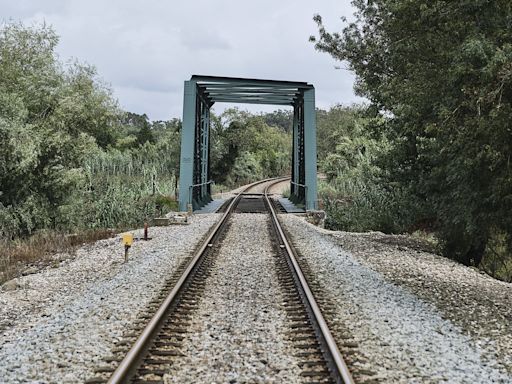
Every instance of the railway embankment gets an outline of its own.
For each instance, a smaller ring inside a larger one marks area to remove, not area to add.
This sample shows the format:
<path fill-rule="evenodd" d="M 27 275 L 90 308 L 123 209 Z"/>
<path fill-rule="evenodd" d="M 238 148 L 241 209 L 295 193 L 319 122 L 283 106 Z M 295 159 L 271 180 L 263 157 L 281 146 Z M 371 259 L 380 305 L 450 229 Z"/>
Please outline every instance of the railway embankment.
<path fill-rule="evenodd" d="M 75 255 L 56 255 L 61 261 L 36 273 L 18 278 L 15 282 L 15 290 L 0 291 L 0 382 L 12 383 L 43 382 L 76 383 L 94 375 L 94 370 L 121 338 L 123 332 L 138 318 L 138 314 L 160 290 L 163 283 L 169 275 L 193 250 L 195 246 L 219 218 L 218 214 L 193 216 L 189 225 L 149 228 L 150 242 L 136 241 L 129 251 L 129 262 L 124 264 L 124 250 L 119 238 L 106 239 L 80 248 Z M 134 232 L 136 237 L 142 237 L 142 229 Z"/>
<path fill-rule="evenodd" d="M 328 297 L 330 309 L 326 315 L 329 325 L 337 335 L 340 348 L 350 355 L 346 362 L 357 367 L 376 371 L 373 380 L 396 383 L 432 383 L 449 382 L 512 383 L 512 284 L 501 282 L 470 268 L 425 251 L 408 237 L 386 235 L 379 233 L 358 234 L 323 230 L 305 222 L 304 218 L 288 215 L 280 215 L 284 225 L 301 256 L 301 260 L 312 279 L 318 295 Z"/>
<path fill-rule="evenodd" d="M 460 383 L 471 382 L 512 383 L 512 286 L 429 252 L 407 236 L 391 236 L 378 233 L 357 234 L 324 230 L 307 223 L 303 217 L 281 214 L 280 218 L 299 254 L 299 260 L 340 349 L 358 383 Z M 37 382 L 79 383 L 95 375 L 95 371 L 124 339 L 124 333 L 134 325 L 159 292 L 171 273 L 185 260 L 208 231 L 220 218 L 220 214 L 193 215 L 189 225 L 150 228 L 151 242 L 136 241 L 130 250 L 128 263 L 124 263 L 123 248 L 118 238 L 102 240 L 82 247 L 73 255 L 57 255 L 53 266 L 17 279 L 14 287 L 0 291 L 0 378 L 8 383 Z M 254 214 L 238 214 L 246 233 L 242 240 L 242 247 L 226 248 L 207 287 L 221 289 L 223 299 L 213 304 L 207 289 L 191 327 L 193 331 L 181 347 L 188 357 L 176 364 L 171 376 L 185 378 L 191 366 L 204 376 L 210 369 L 222 367 L 226 359 L 232 366 L 222 374 L 225 379 L 237 379 L 231 373 L 237 365 L 249 375 L 288 378 L 296 374 L 296 370 L 272 365 L 280 351 L 289 348 L 287 339 L 280 340 L 283 314 L 281 308 L 260 308 L 266 305 L 265 296 L 280 296 L 272 282 L 274 273 L 267 256 L 265 231 L 256 232 Z M 241 338 L 215 339 L 216 330 L 239 327 Z M 207 347 L 217 349 L 215 362 L 193 352 Z M 243 354 L 249 341 L 256 363 L 246 367 Z M 243 260 L 244 270 L 239 272 L 236 264 Z M 283 372 L 268 374 L 268 369 L 273 367 Z M 212 306 L 225 308 L 213 315 Z M 235 242 L 228 236 L 222 243 Z M 142 236 L 142 231 L 135 231 L 135 237 Z M 202 329 L 209 321 L 211 328 Z"/>

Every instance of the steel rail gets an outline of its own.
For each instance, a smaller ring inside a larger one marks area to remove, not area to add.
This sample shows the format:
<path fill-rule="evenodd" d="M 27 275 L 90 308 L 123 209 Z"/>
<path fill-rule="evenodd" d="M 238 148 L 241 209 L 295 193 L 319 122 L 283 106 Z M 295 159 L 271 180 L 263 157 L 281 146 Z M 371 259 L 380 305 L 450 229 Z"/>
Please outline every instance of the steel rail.
<path fill-rule="evenodd" d="M 281 226 L 280 222 L 268 195 L 268 189 L 272 184 L 265 188 L 264 195 L 271 214 L 272 220 L 289 259 L 293 267 L 293 271 L 297 277 L 305 296 L 305 298 L 311 309 L 311 313 L 317 325 L 327 349 L 327 352 L 332 362 L 334 378 L 338 383 L 349 384 L 354 384 L 354 380 L 343 358 L 331 333 L 318 305 L 303 273 L 299 265 L 295 256 L 295 252 L 291 246 Z"/>
<path fill-rule="evenodd" d="M 233 209 L 241 198 L 244 192 L 256 185 L 282 178 L 272 178 L 256 182 L 248 185 L 232 200 L 221 219 L 216 224 L 210 232 L 208 236 L 194 256 L 181 276 L 173 288 L 140 335 L 112 375 L 107 382 L 110 384 L 115 384 L 126 383 L 136 371 L 138 365 L 145 355 L 154 336 L 160 329 L 163 321 L 166 317 L 169 309 L 180 292 L 189 276 L 199 262 L 206 250 L 212 246 L 214 239 L 231 214 Z"/>

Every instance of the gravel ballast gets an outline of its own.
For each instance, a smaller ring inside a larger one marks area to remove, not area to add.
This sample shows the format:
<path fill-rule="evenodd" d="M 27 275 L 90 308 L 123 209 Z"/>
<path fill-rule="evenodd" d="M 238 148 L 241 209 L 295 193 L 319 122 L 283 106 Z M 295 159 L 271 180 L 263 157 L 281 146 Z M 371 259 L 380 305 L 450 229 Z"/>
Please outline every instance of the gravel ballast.
<path fill-rule="evenodd" d="M 301 383 L 299 363 L 294 357 L 292 342 L 286 338 L 286 333 L 289 329 L 286 324 L 286 313 L 282 305 L 282 296 L 273 261 L 273 253 L 267 227 L 269 217 L 264 214 L 241 214 L 233 214 L 230 227 L 224 239 L 212 271 L 206 282 L 206 286 L 200 301 L 198 310 L 194 314 L 181 350 L 184 355 L 177 360 L 166 377 L 166 382 L 194 383 Z"/>
<path fill-rule="evenodd" d="M 137 316 L 157 293 L 164 282 L 181 262 L 187 257 L 213 224 L 220 218 L 219 214 L 193 216 L 189 225 L 150 228 L 150 235 L 153 239 L 148 242 L 136 241 L 130 250 L 128 264 L 123 263 L 123 247 L 118 238 L 104 240 L 79 248 L 75 257 L 56 262 L 56 268 L 47 268 L 37 273 L 22 277 L 16 280 L 17 289 L 0 293 L 0 382 L 17 383 L 33 382 L 42 383 L 78 383 L 94 375 L 93 369 L 101 364 L 101 360 L 121 338 L 123 331 L 129 328 Z M 139 229 L 134 236 L 143 235 Z"/>
<path fill-rule="evenodd" d="M 328 320 L 336 335 L 345 335 L 338 342 L 341 346 L 350 337 L 354 359 L 359 372 L 368 372 L 368 376 L 358 375 L 360 381 L 368 380 L 391 383 L 512 383 L 512 377 L 507 369 L 511 349 L 509 328 L 499 319 L 506 318 L 508 308 L 501 307 L 505 300 L 510 300 L 510 285 L 495 281 L 473 270 L 436 256 L 409 248 L 379 241 L 379 247 L 371 246 L 371 239 L 360 239 L 361 235 L 326 231 L 308 224 L 301 218 L 289 215 L 279 215 L 285 228 L 291 234 L 292 240 L 315 277 L 322 295 L 326 295 L 332 306 Z M 466 298 L 478 295 L 477 291 L 484 288 L 487 300 L 465 302 Z M 486 322 L 488 315 L 500 311 L 497 321 Z M 455 296 L 463 289 L 471 291 L 472 295 Z M 447 307 L 448 301 L 458 302 L 456 308 Z M 424 283 L 436 275 L 432 283 Z M 417 283 L 405 283 L 410 279 Z M 448 300 L 445 296 L 456 295 Z"/>

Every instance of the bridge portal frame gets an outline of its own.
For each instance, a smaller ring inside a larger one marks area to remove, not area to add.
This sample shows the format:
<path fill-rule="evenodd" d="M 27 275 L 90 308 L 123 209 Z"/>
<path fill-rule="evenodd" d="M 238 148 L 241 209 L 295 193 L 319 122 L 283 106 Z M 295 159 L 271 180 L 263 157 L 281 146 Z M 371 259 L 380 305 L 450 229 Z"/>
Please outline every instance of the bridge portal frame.
<path fill-rule="evenodd" d="M 317 168 L 315 90 L 313 85 L 303 82 L 280 81 L 272 80 L 193 75 L 190 80 L 184 81 L 184 97 L 181 142 L 179 197 L 180 210 L 185 211 L 189 203 L 196 209 L 211 201 L 211 185 L 209 164 L 210 154 L 209 130 L 210 124 L 210 108 L 217 102 L 292 106 L 294 108 L 293 119 L 292 155 L 290 191 L 292 201 L 304 204 L 306 210 L 317 209 Z"/>

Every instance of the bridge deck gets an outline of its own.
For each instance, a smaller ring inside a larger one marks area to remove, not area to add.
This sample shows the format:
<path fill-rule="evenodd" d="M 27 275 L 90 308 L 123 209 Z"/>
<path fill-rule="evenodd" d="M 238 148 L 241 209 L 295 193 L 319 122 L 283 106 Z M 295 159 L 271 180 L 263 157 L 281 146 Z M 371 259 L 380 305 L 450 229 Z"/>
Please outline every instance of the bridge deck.
<path fill-rule="evenodd" d="M 200 209 L 194 211 L 195 215 L 196 214 L 215 213 L 226 201 L 226 199 L 215 199 L 211 201 L 211 202 L 204 206 Z"/>
<path fill-rule="evenodd" d="M 296 206 L 293 202 L 292 202 L 287 198 L 283 197 L 278 199 L 279 202 L 286 211 L 288 213 L 305 213 L 305 209 Z"/>

